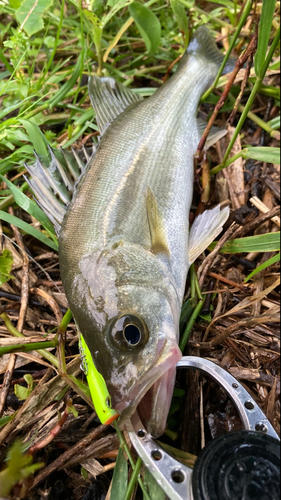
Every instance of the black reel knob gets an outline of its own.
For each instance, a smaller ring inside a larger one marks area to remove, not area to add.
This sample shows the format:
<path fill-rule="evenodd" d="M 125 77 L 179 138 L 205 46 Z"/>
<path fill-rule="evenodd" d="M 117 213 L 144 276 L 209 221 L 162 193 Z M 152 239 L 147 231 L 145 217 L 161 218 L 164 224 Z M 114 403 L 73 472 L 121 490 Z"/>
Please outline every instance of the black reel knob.
<path fill-rule="evenodd" d="M 231 432 L 213 441 L 203 449 L 195 464 L 192 479 L 192 485 L 194 500 L 278 500 L 280 496 L 280 445 L 278 440 L 266 434 L 259 432 L 243 430 L 236 432 Z"/>

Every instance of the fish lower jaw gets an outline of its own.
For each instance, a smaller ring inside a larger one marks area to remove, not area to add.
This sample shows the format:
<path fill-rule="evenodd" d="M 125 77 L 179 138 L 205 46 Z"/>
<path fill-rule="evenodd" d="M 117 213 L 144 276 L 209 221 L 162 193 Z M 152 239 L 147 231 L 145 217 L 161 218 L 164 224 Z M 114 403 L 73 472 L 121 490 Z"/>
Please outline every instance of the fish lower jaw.
<path fill-rule="evenodd" d="M 147 431 L 154 437 L 159 437 L 165 431 L 167 418 L 169 411 L 173 393 L 176 373 L 176 364 L 181 359 L 182 353 L 176 345 L 170 352 L 169 358 L 164 361 L 157 374 L 157 367 L 153 367 L 151 377 L 147 380 L 133 388 L 129 396 L 116 404 L 114 408 L 120 413 L 119 424 L 120 429 L 126 429 L 126 421 L 132 417 L 136 411 L 137 411 Z"/>

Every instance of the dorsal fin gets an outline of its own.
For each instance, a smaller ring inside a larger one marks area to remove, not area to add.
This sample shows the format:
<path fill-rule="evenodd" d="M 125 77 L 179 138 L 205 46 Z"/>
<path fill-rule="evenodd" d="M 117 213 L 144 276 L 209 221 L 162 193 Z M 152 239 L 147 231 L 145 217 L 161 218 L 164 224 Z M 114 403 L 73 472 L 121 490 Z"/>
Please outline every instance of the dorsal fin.
<path fill-rule="evenodd" d="M 35 153 L 36 160 L 34 165 L 24 165 L 32 178 L 25 178 L 34 194 L 38 204 L 42 209 L 53 224 L 58 235 L 65 212 L 74 192 L 76 183 L 83 173 L 87 163 L 93 157 L 89 155 L 85 149 L 78 153 L 75 151 L 69 152 L 62 149 L 54 150 L 49 147 L 47 157 L 40 157 Z"/>
<path fill-rule="evenodd" d="M 90 77 L 88 86 L 91 102 L 96 114 L 96 118 L 100 134 L 103 135 L 105 131 L 115 118 L 121 114 L 128 107 L 142 100 L 142 97 L 113 79 L 108 77 L 100 78 L 94 76 Z"/>

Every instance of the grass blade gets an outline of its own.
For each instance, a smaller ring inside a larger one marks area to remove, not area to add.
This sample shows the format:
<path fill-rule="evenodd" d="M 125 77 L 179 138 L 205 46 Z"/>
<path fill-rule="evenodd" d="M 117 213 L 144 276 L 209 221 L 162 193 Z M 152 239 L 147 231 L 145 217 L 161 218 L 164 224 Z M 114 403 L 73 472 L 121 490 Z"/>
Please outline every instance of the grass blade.
<path fill-rule="evenodd" d="M 145 470 L 144 480 L 144 484 L 147 489 L 149 494 L 150 500 L 165 500 L 165 494 L 163 490 L 158 484 L 147 468 Z"/>
<path fill-rule="evenodd" d="M 68 81 L 64 84 L 56 94 L 54 97 L 49 100 L 49 106 L 52 108 L 56 106 L 59 102 L 63 100 L 68 93 L 72 90 L 74 85 L 78 79 L 80 74 L 81 64 L 82 66 L 84 62 L 83 59 L 83 53 L 81 53 L 78 58 L 77 62 L 73 71 L 71 69 L 71 76 Z"/>
<path fill-rule="evenodd" d="M 26 101 L 28 101 L 32 99 L 32 96 L 29 96 L 24 99 L 16 103 L 6 107 L 0 113 L 0 120 L 16 109 L 23 105 Z"/>
<path fill-rule="evenodd" d="M 36 152 L 39 156 L 43 156 L 44 157 L 48 156 L 47 145 L 48 144 L 46 139 L 44 135 L 38 126 L 28 120 L 24 119 L 19 119 L 20 123 L 24 126 Z"/>
<path fill-rule="evenodd" d="M 0 59 L 5 66 L 9 72 L 9 73 L 13 73 L 14 69 L 13 68 L 9 63 L 1 49 L 0 47 Z"/>
<path fill-rule="evenodd" d="M 276 147 L 248 147 L 242 150 L 242 155 L 244 159 L 254 159 L 263 162 L 271 163 L 276 164 L 280 164 L 280 149 Z"/>
<path fill-rule="evenodd" d="M 257 76 L 261 75 L 263 65 L 265 61 L 271 30 L 273 17 L 276 3 L 275 0 L 267 0 L 262 3 L 262 9 L 260 21 L 259 31 L 258 44 L 257 51 L 255 57 L 255 71 Z"/>
<path fill-rule="evenodd" d="M 124 497 L 121 497 L 125 500 L 130 500 L 134 490 L 134 488 L 138 480 L 138 478 L 142 464 L 142 461 L 140 457 L 138 457 L 136 462 L 135 467 L 130 478 L 130 480 Z"/>
<path fill-rule="evenodd" d="M 7 185 L 11 191 L 14 196 L 14 199 L 18 205 L 32 216 L 36 218 L 48 232 L 52 233 L 55 238 L 55 231 L 53 226 L 48 218 L 39 206 L 34 201 L 29 198 L 18 188 L 11 182 L 7 179 L 0 175 L 0 177 Z"/>
<path fill-rule="evenodd" d="M 56 251 L 58 250 L 58 246 L 55 242 L 38 230 L 29 224 L 23 221 L 17 217 L 0 210 L 0 220 L 2 220 L 9 223 L 14 225 L 20 229 L 24 231 L 34 237 L 40 241 L 45 245 L 49 246 L 51 248 Z"/>
<path fill-rule="evenodd" d="M 10 273 L 12 269 L 13 265 L 13 257 L 11 251 L 7 249 L 4 249 L 0 256 L 0 287 L 9 280 L 14 278 Z"/>
<path fill-rule="evenodd" d="M 280 259 L 280 253 L 275 255 L 263 263 L 255 269 L 245 278 L 244 283 L 248 282 L 248 281 L 258 273 L 263 270 L 279 261 Z"/>
<path fill-rule="evenodd" d="M 275 233 L 268 233 L 237 239 L 230 240 L 220 249 L 221 253 L 232 254 L 238 253 L 261 252 L 272 252 L 280 250 L 280 231 Z M 216 245 L 216 241 L 209 246 L 209 249 L 213 249 Z"/>
<path fill-rule="evenodd" d="M 135 0 L 108 0 L 107 5 L 107 6 L 112 7 L 108 14 L 107 14 L 103 17 L 102 22 L 103 27 L 107 24 L 112 17 L 121 9 L 127 6 L 133 2 Z"/>
<path fill-rule="evenodd" d="M 112 483 L 111 494 L 111 500 L 124 500 L 124 493 L 127 489 L 128 473 L 128 467 L 127 460 L 124 455 L 123 449 L 120 446 L 114 470 Z"/>

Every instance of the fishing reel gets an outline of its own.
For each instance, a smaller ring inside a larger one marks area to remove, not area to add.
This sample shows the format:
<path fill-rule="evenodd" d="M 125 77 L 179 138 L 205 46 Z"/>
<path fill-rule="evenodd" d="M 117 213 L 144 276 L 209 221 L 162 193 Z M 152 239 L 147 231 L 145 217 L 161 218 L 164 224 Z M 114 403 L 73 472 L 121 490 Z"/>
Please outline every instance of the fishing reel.
<path fill-rule="evenodd" d="M 219 383 L 226 391 L 236 406 L 245 430 L 231 432 L 214 440 L 201 451 L 192 469 L 182 464 L 168 454 L 145 430 L 137 414 L 133 416 L 127 426 L 131 441 L 138 454 L 147 468 L 169 499 L 174 500 L 276 500 L 280 498 L 280 452 L 279 437 L 270 423 L 251 396 L 235 378 L 223 369 L 212 362 L 202 358 L 190 356 L 185 356 L 177 365 L 178 369 L 187 368 L 198 369 Z"/>

